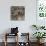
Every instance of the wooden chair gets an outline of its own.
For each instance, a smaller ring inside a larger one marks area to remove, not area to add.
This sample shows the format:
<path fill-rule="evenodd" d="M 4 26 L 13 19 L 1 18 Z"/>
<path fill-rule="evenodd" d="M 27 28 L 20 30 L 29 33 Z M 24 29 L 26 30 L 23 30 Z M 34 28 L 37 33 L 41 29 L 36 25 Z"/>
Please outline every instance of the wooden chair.
<path fill-rule="evenodd" d="M 16 39 L 16 45 L 14 46 L 18 46 L 18 34 L 12 34 L 14 35 L 6 33 L 5 36 L 5 46 L 7 46 L 8 45 L 7 38 L 11 38 L 10 37 L 11 36 L 16 36 L 15 41 Z M 8 36 L 9 36 L 9 37 L 8 37 Z"/>
<path fill-rule="evenodd" d="M 11 28 L 11 33 L 5 33 L 5 46 L 7 46 L 7 40 L 8 36 L 11 37 L 11 36 L 15 36 L 16 37 L 17 35 L 17 43 L 16 41 L 17 45 L 15 46 L 18 46 L 18 27 L 14 28 Z M 16 40 L 16 39 L 15 38 L 15 40 Z"/>
<path fill-rule="evenodd" d="M 29 37 L 29 33 L 21 33 L 23 35 L 20 35 L 24 37 L 25 35 L 27 40 L 26 42 L 26 46 L 30 46 Z"/>

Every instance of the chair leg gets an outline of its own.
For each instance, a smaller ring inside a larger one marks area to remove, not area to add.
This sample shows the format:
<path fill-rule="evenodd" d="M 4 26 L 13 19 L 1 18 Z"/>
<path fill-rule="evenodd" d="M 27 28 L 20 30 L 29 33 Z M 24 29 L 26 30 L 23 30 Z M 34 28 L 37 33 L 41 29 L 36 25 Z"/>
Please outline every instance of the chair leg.
<path fill-rule="evenodd" d="M 18 35 L 17 33 L 16 42 L 15 46 L 18 46 Z"/>
<path fill-rule="evenodd" d="M 5 46 L 7 46 L 7 34 L 5 34 L 5 40 L 4 43 L 5 41 Z"/>
<path fill-rule="evenodd" d="M 7 46 L 7 42 L 5 40 L 5 46 Z"/>
<path fill-rule="evenodd" d="M 18 33 L 17 35 L 17 46 L 18 46 Z"/>

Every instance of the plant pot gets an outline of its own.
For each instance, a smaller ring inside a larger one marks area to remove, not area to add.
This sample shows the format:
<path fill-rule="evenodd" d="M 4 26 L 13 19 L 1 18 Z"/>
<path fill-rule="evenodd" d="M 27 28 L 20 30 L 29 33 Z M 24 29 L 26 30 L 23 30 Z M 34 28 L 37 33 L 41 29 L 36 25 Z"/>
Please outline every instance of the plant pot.
<path fill-rule="evenodd" d="M 40 46 L 40 39 L 37 39 L 37 46 Z"/>
<path fill-rule="evenodd" d="M 36 41 L 40 44 L 43 43 L 45 39 L 39 39 Z"/>
<path fill-rule="evenodd" d="M 46 39 L 40 39 L 40 43 L 44 43 L 44 40 Z"/>
<path fill-rule="evenodd" d="M 37 43 L 40 43 L 40 39 L 37 39 Z"/>

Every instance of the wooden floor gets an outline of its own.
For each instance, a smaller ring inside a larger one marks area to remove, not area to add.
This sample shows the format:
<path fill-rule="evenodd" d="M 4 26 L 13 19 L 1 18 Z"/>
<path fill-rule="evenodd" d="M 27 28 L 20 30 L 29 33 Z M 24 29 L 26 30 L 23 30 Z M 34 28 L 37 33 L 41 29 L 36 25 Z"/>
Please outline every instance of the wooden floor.
<path fill-rule="evenodd" d="M 7 46 L 15 46 L 16 45 L 14 41 L 14 43 L 10 42 L 10 44 L 9 42 Z M 37 43 L 32 42 L 31 44 L 30 42 L 30 46 L 37 46 Z M 1 43 L 0 41 L 0 46 L 5 46 L 3 42 Z M 43 43 L 45 44 L 40 46 L 46 46 L 46 43 Z M 25 45 L 24 44 L 24 46 L 25 46 Z"/>

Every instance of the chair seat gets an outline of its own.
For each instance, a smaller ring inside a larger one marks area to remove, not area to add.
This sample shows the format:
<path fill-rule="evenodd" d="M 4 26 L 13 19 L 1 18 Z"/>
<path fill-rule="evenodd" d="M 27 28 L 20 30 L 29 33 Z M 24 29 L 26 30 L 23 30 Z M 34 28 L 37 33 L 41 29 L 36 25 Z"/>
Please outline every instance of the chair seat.
<path fill-rule="evenodd" d="M 17 33 L 14 34 L 8 33 L 7 32 L 6 36 L 17 36 Z"/>

